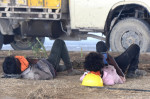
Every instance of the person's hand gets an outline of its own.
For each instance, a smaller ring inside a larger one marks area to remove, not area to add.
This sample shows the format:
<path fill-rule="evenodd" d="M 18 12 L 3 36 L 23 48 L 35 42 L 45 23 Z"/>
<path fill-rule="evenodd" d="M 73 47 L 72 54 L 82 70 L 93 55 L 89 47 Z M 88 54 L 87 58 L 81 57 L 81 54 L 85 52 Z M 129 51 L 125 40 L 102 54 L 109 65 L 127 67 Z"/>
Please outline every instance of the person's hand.
<path fill-rule="evenodd" d="M 120 77 L 124 83 L 126 80 L 126 78 L 121 76 Z"/>

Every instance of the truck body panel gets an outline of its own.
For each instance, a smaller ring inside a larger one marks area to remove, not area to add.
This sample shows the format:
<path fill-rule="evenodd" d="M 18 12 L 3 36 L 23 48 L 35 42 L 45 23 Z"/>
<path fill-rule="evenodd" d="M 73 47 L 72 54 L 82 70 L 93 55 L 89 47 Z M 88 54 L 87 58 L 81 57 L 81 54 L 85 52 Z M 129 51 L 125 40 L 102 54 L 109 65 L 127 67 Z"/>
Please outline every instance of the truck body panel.
<path fill-rule="evenodd" d="M 113 5 L 120 2 L 122 2 L 125 0 L 110 0 L 112 1 L 104 0 L 70 0 L 70 7 L 71 23 L 71 28 L 74 29 L 94 29 L 103 30 L 105 25 L 104 25 L 105 23 L 110 10 Z"/>
<path fill-rule="evenodd" d="M 67 4 L 65 0 L 0 0 L 0 9 L 1 13 L 0 14 L 0 18 L 15 19 L 22 19 L 49 20 L 61 20 L 62 18 L 62 11 L 65 11 L 65 13 L 70 15 L 70 19 L 71 29 L 77 29 L 83 31 L 81 30 L 91 31 L 95 31 L 97 30 L 103 33 L 105 25 L 109 12 L 114 9 L 118 6 L 128 4 L 138 4 L 143 6 L 146 7 L 149 12 L 150 12 L 150 1 L 144 0 L 110 0 L 112 1 L 105 0 L 101 1 L 97 0 L 69 0 L 69 7 L 68 9 L 63 6 L 63 9 L 61 9 L 62 4 L 60 3 L 66 3 L 65 5 L 67 8 L 66 4 Z M 70 14 L 67 12 L 69 8 L 70 12 Z M 67 16 L 66 20 L 68 18 Z"/>

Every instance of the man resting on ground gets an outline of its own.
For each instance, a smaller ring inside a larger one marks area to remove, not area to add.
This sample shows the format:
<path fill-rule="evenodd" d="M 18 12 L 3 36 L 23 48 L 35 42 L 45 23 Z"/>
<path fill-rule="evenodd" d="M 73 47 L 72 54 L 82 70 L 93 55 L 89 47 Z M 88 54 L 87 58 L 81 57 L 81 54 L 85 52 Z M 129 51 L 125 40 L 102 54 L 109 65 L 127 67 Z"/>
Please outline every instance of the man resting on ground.
<path fill-rule="evenodd" d="M 124 75 L 126 72 L 126 77 L 129 78 L 135 78 L 146 75 L 147 73 L 147 72 L 143 70 L 139 70 L 138 67 L 139 60 L 140 48 L 137 44 L 133 44 L 128 47 L 122 54 L 114 58 L 110 55 L 109 55 L 107 51 L 108 51 L 106 45 L 103 41 L 99 41 L 96 45 L 96 51 L 99 53 L 106 54 L 106 58 L 105 56 L 107 62 L 108 62 L 109 65 L 113 65 L 115 68 L 119 76 L 123 77 L 124 78 L 125 78 Z"/>
<path fill-rule="evenodd" d="M 64 41 L 59 39 L 56 39 L 52 47 L 51 52 L 48 58 L 49 59 L 43 59 L 37 62 L 37 64 L 30 66 L 27 59 L 26 59 L 22 56 L 12 56 L 6 57 L 3 63 L 3 69 L 5 76 L 5 77 L 9 77 L 8 75 L 18 74 L 20 77 L 20 74 L 22 78 L 32 79 L 36 79 L 45 80 L 54 78 L 56 76 L 56 72 L 59 72 L 67 70 L 69 76 L 70 75 L 76 75 L 81 74 L 81 72 L 73 69 L 71 64 L 70 59 L 66 45 Z M 61 59 L 63 60 L 64 64 L 64 66 L 60 66 L 59 64 Z"/>

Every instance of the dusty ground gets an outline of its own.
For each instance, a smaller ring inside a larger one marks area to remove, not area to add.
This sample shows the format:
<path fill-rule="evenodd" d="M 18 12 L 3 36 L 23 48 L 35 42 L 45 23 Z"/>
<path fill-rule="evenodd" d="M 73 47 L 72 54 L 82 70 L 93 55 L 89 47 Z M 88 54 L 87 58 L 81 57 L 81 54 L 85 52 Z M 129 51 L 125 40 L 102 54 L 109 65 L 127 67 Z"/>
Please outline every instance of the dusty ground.
<path fill-rule="evenodd" d="M 137 79 L 127 79 L 127 82 L 123 84 L 120 84 L 112 86 L 106 86 L 102 89 L 98 88 L 92 88 L 81 86 L 81 82 L 79 81 L 80 75 L 78 76 L 65 76 L 66 72 L 60 73 L 58 75 L 54 80 L 39 80 L 35 81 L 33 80 L 13 79 L 8 79 L 0 78 L 0 99 L 51 99 L 49 98 L 56 99 L 97 99 L 95 98 L 101 99 L 99 98 L 106 99 L 150 99 L 150 83 L 149 85 L 150 79 L 150 63 L 149 58 L 150 60 L 150 53 L 145 53 L 147 54 L 141 54 L 140 59 L 140 63 L 139 65 L 141 69 L 145 69 L 149 72 L 147 76 Z M 81 54 L 76 52 L 70 52 L 71 59 L 75 68 L 81 68 L 82 64 L 81 63 L 85 60 L 83 59 L 85 58 L 81 58 Z M 10 54 L 17 55 L 23 55 L 32 57 L 31 51 L 14 51 Z M 2 63 L 4 58 L 4 57 L 8 55 L 8 51 L 1 51 L 0 54 L 0 67 Z M 88 53 L 89 52 L 83 52 L 83 57 Z M 116 89 L 119 88 L 124 88 L 128 90 Z M 117 55 L 118 55 L 118 53 L 112 53 L 110 54 Z M 0 69 L 0 72 L 2 76 L 2 69 Z M 136 91 L 131 89 L 139 89 Z M 108 88 L 112 88 L 113 89 L 108 89 Z"/>

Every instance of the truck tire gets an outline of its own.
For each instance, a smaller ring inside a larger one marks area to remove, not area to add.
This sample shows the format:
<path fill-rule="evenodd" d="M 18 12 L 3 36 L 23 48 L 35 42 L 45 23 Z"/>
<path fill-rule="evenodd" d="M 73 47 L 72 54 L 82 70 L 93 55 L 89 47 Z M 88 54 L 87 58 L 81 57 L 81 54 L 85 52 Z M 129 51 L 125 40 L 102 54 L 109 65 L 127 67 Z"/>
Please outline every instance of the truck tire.
<path fill-rule="evenodd" d="M 26 38 L 19 41 L 13 41 L 11 44 L 12 48 L 15 50 L 32 50 L 32 46 L 33 46 L 37 43 L 39 42 L 36 40 L 36 37 L 28 37 L 30 38 Z M 46 37 L 40 37 L 39 40 L 42 41 L 40 42 L 44 44 L 45 38 Z M 41 48 L 40 44 L 39 43 L 39 48 Z"/>
<path fill-rule="evenodd" d="M 2 49 L 3 43 L 4 38 L 2 34 L 0 32 L 0 49 Z"/>
<path fill-rule="evenodd" d="M 145 52 L 149 51 L 150 41 L 150 25 L 145 21 L 141 19 L 133 18 L 128 18 L 124 19 L 118 22 L 113 28 L 110 35 L 110 46 L 112 51 L 118 52 L 122 52 L 126 49 L 132 44 L 135 43 L 133 44 L 138 44 L 140 46 L 141 50 L 141 52 Z"/>

